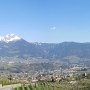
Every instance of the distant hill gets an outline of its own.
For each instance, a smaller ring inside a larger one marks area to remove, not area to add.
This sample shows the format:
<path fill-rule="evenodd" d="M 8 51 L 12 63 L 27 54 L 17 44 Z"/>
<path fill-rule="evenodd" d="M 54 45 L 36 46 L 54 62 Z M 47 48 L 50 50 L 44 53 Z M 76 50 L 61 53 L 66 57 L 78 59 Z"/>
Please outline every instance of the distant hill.
<path fill-rule="evenodd" d="M 53 43 L 30 43 L 23 39 L 13 34 L 9 35 L 1 37 L 0 38 L 0 56 L 3 57 L 20 57 L 18 58 L 25 57 L 38 57 L 50 59 L 62 59 L 68 57 L 75 56 L 73 57 L 84 58 L 90 59 L 90 43 L 83 43 L 69 42 L 57 43 L 59 44 Z"/>

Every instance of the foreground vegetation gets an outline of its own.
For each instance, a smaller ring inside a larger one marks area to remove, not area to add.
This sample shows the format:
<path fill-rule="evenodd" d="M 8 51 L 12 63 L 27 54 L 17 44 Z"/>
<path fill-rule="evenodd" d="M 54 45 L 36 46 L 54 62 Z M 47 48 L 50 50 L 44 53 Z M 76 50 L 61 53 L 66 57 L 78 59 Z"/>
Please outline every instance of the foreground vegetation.
<path fill-rule="evenodd" d="M 0 84 L 2 84 L 2 86 L 9 85 L 13 86 L 12 90 L 90 90 L 90 74 L 88 74 L 82 73 L 84 74 L 77 75 L 71 76 L 73 77 L 62 78 L 58 80 L 56 80 L 56 79 L 52 77 L 51 79 L 47 81 L 47 80 L 35 82 L 31 83 L 33 82 L 29 83 L 31 82 L 26 83 L 22 81 L 23 82 L 15 82 L 17 81 L 13 80 L 11 74 L 10 77 L 9 75 L 7 79 L 5 78 L 1 79 L 3 78 L 0 79 Z M 17 85 L 12 85 L 15 84 Z"/>
<path fill-rule="evenodd" d="M 23 85 L 13 88 L 13 90 L 90 90 L 90 80 L 80 80 L 82 81 L 77 81 L 77 83 L 73 84 L 69 83 L 65 81 L 60 83 L 56 82 L 41 82 L 28 85 Z"/>

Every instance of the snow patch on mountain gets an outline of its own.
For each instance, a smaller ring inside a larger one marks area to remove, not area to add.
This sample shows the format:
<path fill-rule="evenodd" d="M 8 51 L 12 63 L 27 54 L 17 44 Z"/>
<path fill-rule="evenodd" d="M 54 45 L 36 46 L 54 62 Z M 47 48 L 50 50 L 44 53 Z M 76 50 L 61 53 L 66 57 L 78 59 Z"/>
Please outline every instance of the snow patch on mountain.
<path fill-rule="evenodd" d="M 0 36 L 0 41 L 2 41 L 8 43 L 8 42 L 20 40 L 21 38 L 16 35 L 12 34 L 8 34 L 5 36 Z"/>
<path fill-rule="evenodd" d="M 42 45 L 42 43 L 34 42 L 29 42 L 36 45 Z"/>

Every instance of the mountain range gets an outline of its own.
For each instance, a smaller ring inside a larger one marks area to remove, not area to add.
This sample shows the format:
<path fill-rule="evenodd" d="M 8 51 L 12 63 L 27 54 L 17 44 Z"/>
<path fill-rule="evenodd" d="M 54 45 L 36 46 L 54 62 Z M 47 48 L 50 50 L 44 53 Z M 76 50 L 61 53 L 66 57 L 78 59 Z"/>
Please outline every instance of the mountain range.
<path fill-rule="evenodd" d="M 90 43 L 82 43 L 70 42 L 54 43 L 31 43 L 27 41 L 22 38 L 21 38 L 16 35 L 12 34 L 9 34 L 5 36 L 1 36 L 0 39 L 0 57 L 16 57 L 20 58 L 35 57 L 37 58 L 38 57 L 49 59 L 64 59 L 70 57 L 74 56 L 73 57 L 83 58 L 90 59 Z"/>

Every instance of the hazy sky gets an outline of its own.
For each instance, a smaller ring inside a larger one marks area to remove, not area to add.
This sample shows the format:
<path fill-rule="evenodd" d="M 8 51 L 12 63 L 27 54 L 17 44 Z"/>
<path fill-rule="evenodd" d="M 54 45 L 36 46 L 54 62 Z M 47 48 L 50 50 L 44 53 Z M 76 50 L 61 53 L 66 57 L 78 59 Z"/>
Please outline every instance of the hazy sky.
<path fill-rule="evenodd" d="M 22 37 L 28 41 L 33 42 L 62 42 L 67 41 L 84 42 L 90 42 L 90 0 L 0 0 L 0 35 L 5 35 L 11 33 L 13 33 Z"/>

